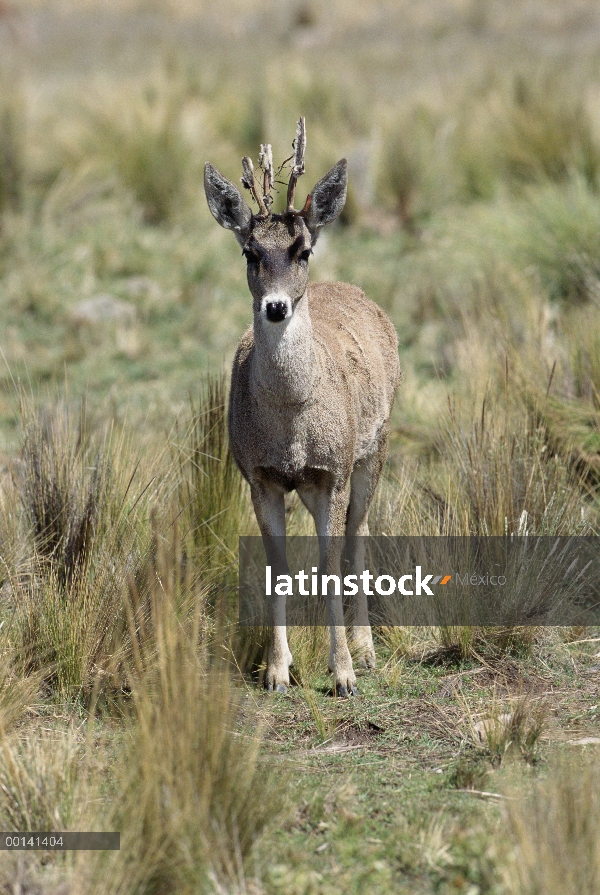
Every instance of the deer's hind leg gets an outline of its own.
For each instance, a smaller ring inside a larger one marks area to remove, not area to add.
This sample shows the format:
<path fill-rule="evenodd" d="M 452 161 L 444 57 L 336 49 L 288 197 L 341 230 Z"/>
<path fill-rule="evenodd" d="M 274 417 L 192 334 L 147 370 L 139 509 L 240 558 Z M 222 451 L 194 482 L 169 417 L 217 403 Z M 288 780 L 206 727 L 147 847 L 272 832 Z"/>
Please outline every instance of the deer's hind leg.
<path fill-rule="evenodd" d="M 365 558 L 366 538 L 369 534 L 368 513 L 387 453 L 387 430 L 381 434 L 376 451 L 355 463 L 351 477 L 351 487 L 346 526 L 346 553 L 350 573 L 357 576 L 358 592 L 354 598 L 354 614 L 351 644 L 358 665 L 371 669 L 377 664 L 368 613 L 368 602 L 360 576 L 365 569 Z"/>
<path fill-rule="evenodd" d="M 251 483 L 251 493 L 253 505 L 262 536 L 268 563 L 271 567 L 273 581 L 277 581 L 278 575 L 289 575 L 286 553 L 285 539 L 286 533 L 284 492 L 282 488 L 271 482 L 262 480 Z M 275 595 L 271 596 L 272 630 L 265 680 L 265 686 L 269 691 L 286 692 L 289 685 L 289 668 L 293 661 L 287 640 L 286 621 L 286 597 Z"/>

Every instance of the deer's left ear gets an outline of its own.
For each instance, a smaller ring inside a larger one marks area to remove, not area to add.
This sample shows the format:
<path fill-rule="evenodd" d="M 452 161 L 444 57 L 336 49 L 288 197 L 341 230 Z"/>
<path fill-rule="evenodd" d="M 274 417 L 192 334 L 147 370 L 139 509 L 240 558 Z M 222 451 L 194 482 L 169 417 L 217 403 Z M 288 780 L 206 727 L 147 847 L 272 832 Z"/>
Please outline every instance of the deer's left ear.
<path fill-rule="evenodd" d="M 336 219 L 342 211 L 346 200 L 347 190 L 347 159 L 342 159 L 316 184 L 311 194 L 309 207 L 304 216 L 305 223 L 312 236 L 313 245 L 322 227 Z"/>
<path fill-rule="evenodd" d="M 204 187 L 209 208 L 213 216 L 222 227 L 232 230 L 239 243 L 244 245 L 250 230 L 252 213 L 237 187 L 227 179 L 211 164 L 207 162 L 204 171 Z"/>

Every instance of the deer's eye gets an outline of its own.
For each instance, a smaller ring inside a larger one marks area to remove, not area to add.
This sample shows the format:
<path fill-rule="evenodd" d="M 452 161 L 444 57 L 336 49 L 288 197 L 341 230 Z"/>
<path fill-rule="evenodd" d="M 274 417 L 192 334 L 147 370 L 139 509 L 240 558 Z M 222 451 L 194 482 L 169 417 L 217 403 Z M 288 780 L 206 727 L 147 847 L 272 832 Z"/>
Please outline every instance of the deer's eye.
<path fill-rule="evenodd" d="M 309 258 L 312 253 L 312 249 L 306 249 L 299 254 L 298 259 L 300 261 L 304 262 L 308 262 Z"/>
<path fill-rule="evenodd" d="M 248 263 L 260 263 L 260 258 L 255 252 L 250 249 L 245 249 L 241 252 L 246 259 Z"/>

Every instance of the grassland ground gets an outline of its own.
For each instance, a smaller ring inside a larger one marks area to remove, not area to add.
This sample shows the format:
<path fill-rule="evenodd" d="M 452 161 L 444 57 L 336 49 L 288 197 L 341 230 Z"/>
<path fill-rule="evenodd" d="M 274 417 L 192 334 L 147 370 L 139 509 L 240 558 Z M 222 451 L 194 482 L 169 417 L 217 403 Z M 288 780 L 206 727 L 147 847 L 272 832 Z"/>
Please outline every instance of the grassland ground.
<path fill-rule="evenodd" d="M 423 3 L 256 4 L 250 0 L 95 3 L 16 1 L 0 5 L 0 679 L 0 829 L 121 829 L 121 852 L 18 855 L 0 851 L 0 891 L 16 893 L 264 893 L 403 892 L 444 895 L 596 895 L 600 890 L 599 629 L 379 628 L 376 633 L 379 668 L 360 677 L 357 699 L 332 699 L 324 629 L 291 629 L 295 686 L 275 699 L 260 690 L 267 632 L 235 624 L 238 535 L 258 533 L 247 491 L 228 451 L 225 418 L 229 367 L 239 337 L 252 318 L 244 265 L 234 240 L 215 226 L 202 198 L 202 164 L 209 159 L 235 182 L 242 157 L 270 140 L 276 161 L 287 157 L 299 114 L 308 120 L 306 191 L 341 155 L 349 157 L 350 191 L 343 219 L 316 245 L 311 277 L 356 283 L 389 313 L 398 332 L 404 379 L 394 408 L 389 460 L 371 510 L 370 531 L 382 535 L 599 535 L 600 448 L 600 17 L 595 3 L 431 0 Z M 311 533 L 310 519 L 293 496 L 286 509 L 290 533 Z"/>
<path fill-rule="evenodd" d="M 314 704 L 301 689 L 275 705 L 263 697 L 250 697 L 265 719 L 265 736 L 271 756 L 290 770 L 290 796 L 296 804 L 295 810 L 261 846 L 276 863 L 266 871 L 267 888 L 284 891 L 339 891 L 460 892 L 476 886 L 482 891 L 503 891 L 501 867 L 511 847 L 506 837 L 506 805 L 530 788 L 535 778 L 548 780 L 561 758 L 571 759 L 595 746 L 576 745 L 587 738 L 598 739 L 595 673 L 585 674 L 595 660 L 585 657 L 577 677 L 565 654 L 562 666 L 541 667 L 539 662 L 503 658 L 493 665 L 468 662 L 454 669 L 412 659 L 390 683 L 386 669 L 360 681 L 362 695 L 351 704 L 336 705 L 327 695 L 329 683 L 324 677 L 313 679 Z M 490 704 L 503 711 L 525 698 L 531 711 L 542 702 L 548 708 L 547 726 L 527 759 L 514 743 L 494 759 L 484 735 L 481 740 L 469 720 L 490 715 Z M 316 726 L 315 713 L 323 713 Z"/>

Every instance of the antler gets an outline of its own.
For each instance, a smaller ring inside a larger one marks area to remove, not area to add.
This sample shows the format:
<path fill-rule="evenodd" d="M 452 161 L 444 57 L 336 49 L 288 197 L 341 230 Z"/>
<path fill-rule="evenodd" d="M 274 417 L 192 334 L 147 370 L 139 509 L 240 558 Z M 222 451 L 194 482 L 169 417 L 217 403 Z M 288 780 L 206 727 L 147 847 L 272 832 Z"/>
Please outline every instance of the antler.
<path fill-rule="evenodd" d="M 274 170 L 272 152 L 272 148 L 270 144 L 261 144 L 261 150 L 259 156 L 259 164 L 263 172 L 263 201 L 268 211 L 270 211 L 270 207 L 273 201 L 271 194 L 271 190 L 274 179 Z"/>
<path fill-rule="evenodd" d="M 249 190 L 259 207 L 259 215 L 267 217 L 269 214 L 269 210 L 261 194 L 255 179 L 254 173 L 254 169 L 252 161 L 249 157 L 242 157 L 242 163 L 243 175 L 241 179 L 242 185 Z"/>
<path fill-rule="evenodd" d="M 259 165 L 263 173 L 262 194 L 260 186 L 255 177 L 253 162 L 249 157 L 243 157 L 242 161 L 243 175 L 241 179 L 242 185 L 250 191 L 259 208 L 259 216 L 268 218 L 273 200 L 271 192 L 276 176 L 273 163 L 272 148 L 270 144 L 261 144 L 259 156 Z M 302 215 L 307 211 L 310 201 L 309 195 L 301 212 L 295 211 L 294 206 L 295 191 L 297 180 L 305 171 L 304 157 L 306 144 L 305 118 L 301 117 L 297 124 L 293 160 L 287 193 L 287 211 Z M 281 171 L 282 165 L 278 170 L 277 175 Z M 290 160 L 287 159 L 284 165 Z"/>
<path fill-rule="evenodd" d="M 297 123 L 296 136 L 294 143 L 295 152 L 294 157 L 294 162 L 292 168 L 288 185 L 287 198 L 287 212 L 294 212 L 294 202 L 296 185 L 298 177 L 302 175 L 305 170 L 304 157 L 306 146 L 306 137 L 305 120 L 302 116 Z"/>

